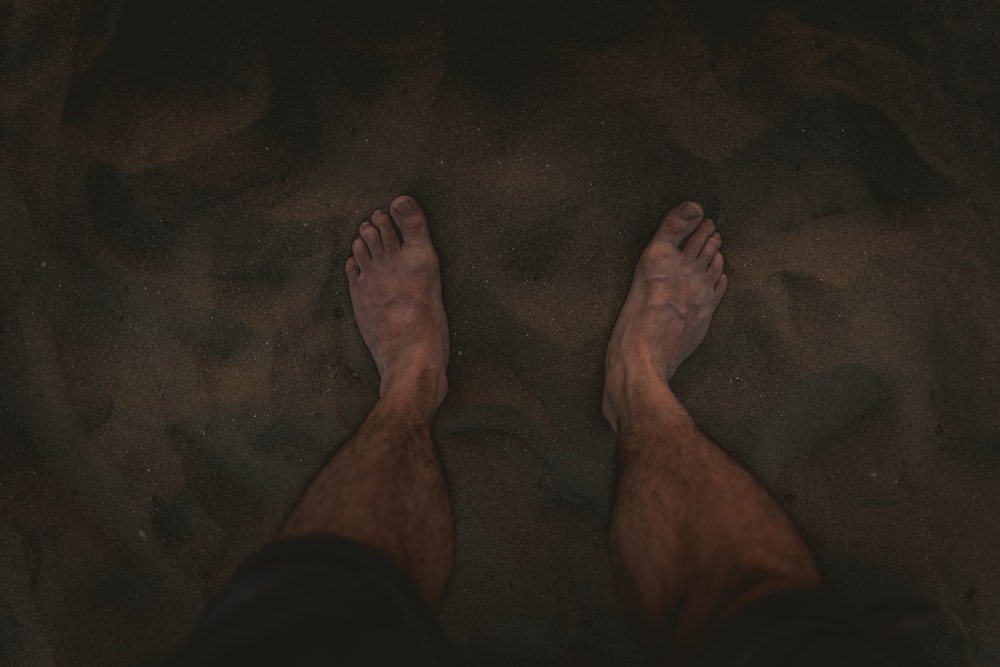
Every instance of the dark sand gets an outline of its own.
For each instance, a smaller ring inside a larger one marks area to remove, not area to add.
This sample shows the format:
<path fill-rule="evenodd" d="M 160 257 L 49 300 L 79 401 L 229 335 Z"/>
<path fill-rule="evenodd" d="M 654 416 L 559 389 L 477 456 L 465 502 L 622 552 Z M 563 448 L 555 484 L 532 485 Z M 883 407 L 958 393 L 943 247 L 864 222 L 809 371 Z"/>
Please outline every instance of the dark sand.
<path fill-rule="evenodd" d="M 998 213 L 1000 10 L 989 0 L 737 3 L 606 2 L 594 8 L 563 2 L 507 1 L 489 17 L 452 1 L 427 11 L 366 0 L 344 13 L 322 3 L 138 1 L 0 2 L 0 564 L 0 663 L 7 665 L 150 665 L 170 648 L 241 561 L 267 541 L 305 483 L 365 415 L 377 393 L 377 376 L 353 322 L 342 265 L 358 223 L 401 191 L 417 196 L 431 215 L 453 335 L 450 393 L 435 427 L 455 500 L 457 568 L 440 618 L 469 664 L 629 665 L 642 663 L 613 597 L 605 552 L 616 445 L 599 411 L 603 349 L 635 263 L 662 210 L 684 198 L 699 198 L 721 224 L 731 286 L 706 342 L 676 376 L 676 390 L 707 433 L 758 476 L 799 524 L 839 595 L 856 602 L 907 592 L 939 600 L 947 623 L 924 636 L 939 665 L 1000 664 L 1000 330 Z"/>

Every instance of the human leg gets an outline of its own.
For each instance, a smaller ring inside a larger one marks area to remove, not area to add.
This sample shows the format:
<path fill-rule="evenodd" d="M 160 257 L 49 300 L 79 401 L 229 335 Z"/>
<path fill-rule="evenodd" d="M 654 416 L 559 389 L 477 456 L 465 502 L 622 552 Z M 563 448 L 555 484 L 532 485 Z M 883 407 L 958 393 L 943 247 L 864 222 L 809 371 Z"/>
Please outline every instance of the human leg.
<path fill-rule="evenodd" d="M 777 591 L 821 589 L 823 585 L 812 557 L 789 519 L 758 483 L 701 432 L 670 389 L 669 382 L 679 364 L 700 345 L 728 283 L 719 251 L 721 239 L 699 205 L 689 202 L 669 211 L 639 262 L 631 290 L 614 329 L 607 353 L 604 413 L 619 438 L 619 471 L 617 495 L 612 521 L 612 562 L 624 603 L 650 650 L 681 665 L 695 655 L 711 632 L 749 604 Z"/>
<path fill-rule="evenodd" d="M 280 529 L 280 539 L 326 534 L 346 538 L 380 551 L 411 577 L 430 605 L 439 602 L 450 574 L 453 557 L 453 526 L 445 480 L 430 433 L 431 422 L 447 388 L 448 327 L 441 298 L 438 264 L 423 211 L 413 199 L 405 196 L 394 199 L 390 215 L 378 210 L 362 224 L 346 266 L 354 312 L 363 337 L 373 355 L 381 377 L 380 399 L 357 431 L 317 475 Z"/>
<path fill-rule="evenodd" d="M 428 606 L 439 602 L 451 570 L 453 541 L 450 507 L 443 476 L 430 435 L 430 422 L 445 393 L 448 334 L 436 258 L 421 209 L 410 197 L 397 197 L 390 216 L 378 210 L 362 225 L 346 267 L 355 315 L 363 337 L 373 355 L 381 376 L 380 399 L 357 431 L 317 475 L 280 529 L 278 541 L 254 556 L 207 606 L 190 634 L 164 664 L 192 666 L 225 664 L 256 665 L 353 665 L 394 664 L 427 667 L 459 664 L 459 658 L 437 625 Z"/>

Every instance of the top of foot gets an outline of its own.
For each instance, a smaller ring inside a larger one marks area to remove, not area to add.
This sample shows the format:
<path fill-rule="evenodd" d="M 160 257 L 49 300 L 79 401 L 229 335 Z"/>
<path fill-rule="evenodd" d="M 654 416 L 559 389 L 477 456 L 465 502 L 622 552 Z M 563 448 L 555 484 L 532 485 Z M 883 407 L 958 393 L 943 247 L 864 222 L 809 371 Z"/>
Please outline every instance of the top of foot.
<path fill-rule="evenodd" d="M 616 430 L 626 386 L 648 382 L 666 383 L 674 374 L 677 368 L 703 341 L 714 313 L 726 290 L 728 282 L 723 270 L 723 258 L 720 252 L 721 238 L 712 221 L 704 216 L 703 208 L 695 202 L 683 202 L 665 214 L 655 235 L 638 262 L 632 285 L 614 328 L 607 352 L 604 414 Z"/>
<path fill-rule="evenodd" d="M 352 244 L 352 255 L 346 262 L 352 305 L 361 334 L 375 361 L 381 378 L 380 394 L 416 408 L 424 417 L 433 414 L 443 398 L 447 387 L 445 374 L 449 348 L 447 322 L 441 296 L 438 260 L 429 235 L 426 216 L 414 198 L 404 195 L 393 200 L 388 213 L 378 209 L 359 227 L 359 234 Z"/>

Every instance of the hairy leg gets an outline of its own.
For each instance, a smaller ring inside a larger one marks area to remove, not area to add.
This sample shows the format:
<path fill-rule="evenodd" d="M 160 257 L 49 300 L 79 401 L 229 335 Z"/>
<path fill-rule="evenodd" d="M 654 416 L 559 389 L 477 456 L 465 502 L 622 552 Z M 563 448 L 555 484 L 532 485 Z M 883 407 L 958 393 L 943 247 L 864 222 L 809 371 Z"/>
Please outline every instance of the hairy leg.
<path fill-rule="evenodd" d="M 766 492 L 747 472 L 719 449 L 700 431 L 667 384 L 680 363 L 703 341 L 712 316 L 728 287 L 720 251 L 721 238 L 698 204 L 689 201 L 670 210 L 638 263 L 632 287 L 615 327 L 607 353 L 604 413 L 619 437 L 618 491 L 612 519 L 612 563 L 625 606 L 648 647 L 657 655 L 671 659 L 671 664 L 683 664 L 696 654 L 711 631 L 752 601 L 776 591 L 823 588 L 812 556 L 788 518 Z"/>
<path fill-rule="evenodd" d="M 425 215 L 413 198 L 402 196 L 393 201 L 390 215 L 378 210 L 362 224 L 346 266 L 354 311 L 361 333 L 374 358 L 381 377 L 380 399 L 357 431 L 318 474 L 287 519 L 278 536 L 283 539 L 316 534 L 329 534 L 347 538 L 381 551 L 412 577 L 431 605 L 439 603 L 451 571 L 453 556 L 453 526 L 445 479 L 430 432 L 432 419 L 447 390 L 448 327 L 441 298 L 437 257 L 430 239 Z"/>

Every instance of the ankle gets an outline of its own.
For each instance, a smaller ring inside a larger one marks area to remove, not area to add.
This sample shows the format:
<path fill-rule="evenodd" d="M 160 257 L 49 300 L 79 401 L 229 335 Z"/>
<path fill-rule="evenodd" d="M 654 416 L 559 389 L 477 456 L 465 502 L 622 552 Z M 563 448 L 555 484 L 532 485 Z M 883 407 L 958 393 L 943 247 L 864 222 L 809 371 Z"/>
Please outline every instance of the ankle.
<path fill-rule="evenodd" d="M 447 391 L 447 379 L 445 373 L 437 369 L 424 369 L 409 372 L 405 374 L 392 375 L 381 379 L 379 405 L 391 410 L 395 414 L 401 415 L 419 422 L 425 422 L 429 425 L 433 419 Z"/>
<path fill-rule="evenodd" d="M 623 430 L 631 429 L 637 421 L 648 420 L 650 416 L 676 400 L 664 376 L 651 364 L 614 364 L 607 367 L 603 401 L 603 413 L 614 431 L 620 435 Z"/>

